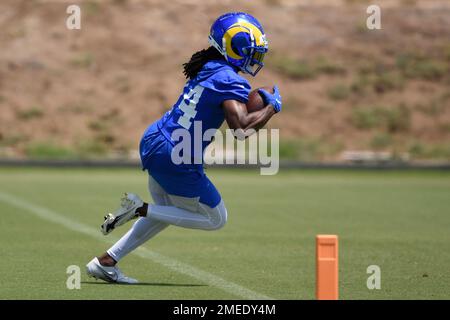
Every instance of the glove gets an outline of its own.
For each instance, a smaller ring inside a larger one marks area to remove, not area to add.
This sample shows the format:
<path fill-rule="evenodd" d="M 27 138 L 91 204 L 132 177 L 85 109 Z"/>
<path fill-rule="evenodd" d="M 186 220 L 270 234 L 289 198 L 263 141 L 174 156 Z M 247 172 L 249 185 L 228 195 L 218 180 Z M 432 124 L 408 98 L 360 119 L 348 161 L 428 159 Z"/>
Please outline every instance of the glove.
<path fill-rule="evenodd" d="M 274 93 L 272 94 L 263 89 L 258 89 L 258 92 L 261 96 L 265 104 L 267 105 L 271 104 L 273 107 L 276 113 L 280 112 L 282 108 L 282 99 L 277 86 L 274 86 Z"/>

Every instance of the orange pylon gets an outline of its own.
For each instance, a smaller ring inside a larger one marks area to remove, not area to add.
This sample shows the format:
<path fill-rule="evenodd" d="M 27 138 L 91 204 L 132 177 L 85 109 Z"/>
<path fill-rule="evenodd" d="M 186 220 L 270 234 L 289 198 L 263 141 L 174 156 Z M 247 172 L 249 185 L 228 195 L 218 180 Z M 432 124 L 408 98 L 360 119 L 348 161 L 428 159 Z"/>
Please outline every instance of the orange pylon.
<path fill-rule="evenodd" d="M 317 235 L 316 238 L 316 300 L 338 300 L 338 235 Z"/>

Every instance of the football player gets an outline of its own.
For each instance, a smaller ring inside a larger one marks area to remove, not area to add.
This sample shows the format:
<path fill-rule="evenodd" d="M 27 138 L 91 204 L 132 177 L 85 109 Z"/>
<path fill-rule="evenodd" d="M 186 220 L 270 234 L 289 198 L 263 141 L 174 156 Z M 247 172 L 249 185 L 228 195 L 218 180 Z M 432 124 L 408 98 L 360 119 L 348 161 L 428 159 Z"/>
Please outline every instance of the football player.
<path fill-rule="evenodd" d="M 132 219 L 139 218 L 127 233 L 101 256 L 93 258 L 86 266 L 88 275 L 110 282 L 121 283 L 136 283 L 137 281 L 124 275 L 116 265 L 122 258 L 170 225 L 203 230 L 216 230 L 222 228 L 227 220 L 227 209 L 217 189 L 204 173 L 202 162 L 203 151 L 209 143 L 202 141 L 202 150 L 193 150 L 188 158 L 193 160 L 186 163 L 177 164 L 173 161 L 172 152 L 177 143 L 174 137 L 177 130 L 186 130 L 189 134 L 190 139 L 194 139 L 194 128 L 197 122 L 201 124 L 202 136 L 205 131 L 211 129 L 217 130 L 225 119 L 230 129 L 257 130 L 266 124 L 269 119 L 282 108 L 281 96 L 276 85 L 272 94 L 262 89 L 259 90 L 266 106 L 262 109 L 251 113 L 247 112 L 246 104 L 251 87 L 248 81 L 237 73 L 241 72 L 255 76 L 264 65 L 263 59 L 268 50 L 268 43 L 261 24 L 251 15 L 241 12 L 223 14 L 213 24 L 210 30 L 209 41 L 211 46 L 192 55 L 190 61 L 184 64 L 184 71 L 187 81 L 182 93 L 174 106 L 157 121 L 147 128 L 140 142 L 140 154 L 143 169 L 148 171 L 148 187 L 155 204 L 146 203 L 136 194 L 126 193 L 117 212 L 107 215 L 101 229 L 105 235 Z M 191 141 L 190 145 L 194 146 L 196 142 Z"/>

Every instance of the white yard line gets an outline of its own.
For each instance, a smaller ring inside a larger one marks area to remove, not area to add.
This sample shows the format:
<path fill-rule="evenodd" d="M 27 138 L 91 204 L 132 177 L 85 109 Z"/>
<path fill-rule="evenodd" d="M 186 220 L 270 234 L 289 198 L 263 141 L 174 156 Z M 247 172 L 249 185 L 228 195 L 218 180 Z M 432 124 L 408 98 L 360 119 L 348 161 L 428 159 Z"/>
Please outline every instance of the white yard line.
<path fill-rule="evenodd" d="M 245 299 L 268 300 L 273 298 L 256 292 L 224 279 L 211 273 L 204 271 L 193 266 L 142 247 L 132 252 L 143 258 L 151 260 L 179 273 L 183 274 L 220 289 L 226 292 Z M 63 215 L 44 207 L 37 205 L 5 192 L 0 192 L 0 201 L 33 214 L 38 217 L 53 223 L 58 224 L 72 231 L 79 232 L 99 240 L 110 244 L 115 243 L 118 239 L 110 236 L 106 237 L 101 234 L 100 230 L 78 222 L 68 218 Z"/>

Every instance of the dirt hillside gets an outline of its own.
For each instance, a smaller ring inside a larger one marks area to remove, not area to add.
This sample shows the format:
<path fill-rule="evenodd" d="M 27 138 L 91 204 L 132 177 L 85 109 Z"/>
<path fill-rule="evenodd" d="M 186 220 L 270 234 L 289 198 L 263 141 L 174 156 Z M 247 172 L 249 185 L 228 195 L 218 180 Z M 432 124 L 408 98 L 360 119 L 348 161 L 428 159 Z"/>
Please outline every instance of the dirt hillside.
<path fill-rule="evenodd" d="M 344 150 L 365 150 L 388 151 L 395 155 L 406 153 L 413 159 L 450 159 L 450 1 L 377 1 L 382 7 L 382 30 L 366 29 L 366 1 L 313 1 L 277 0 L 257 1 L 143 0 L 71 1 L 82 7 L 82 30 L 68 30 L 65 26 L 67 1 L 1 0 L 0 5 L 0 157 L 33 157 L 48 156 L 61 157 L 103 155 L 112 153 L 127 154 L 136 150 L 140 136 L 147 125 L 157 118 L 175 102 L 185 81 L 181 72 L 181 65 L 195 51 L 206 47 L 209 28 L 214 19 L 224 12 L 242 10 L 255 15 L 263 24 L 271 46 L 265 67 L 255 79 L 249 79 L 254 87 L 278 83 L 285 103 L 283 112 L 274 118 L 269 127 L 281 128 L 282 156 L 306 160 L 339 160 Z"/>

